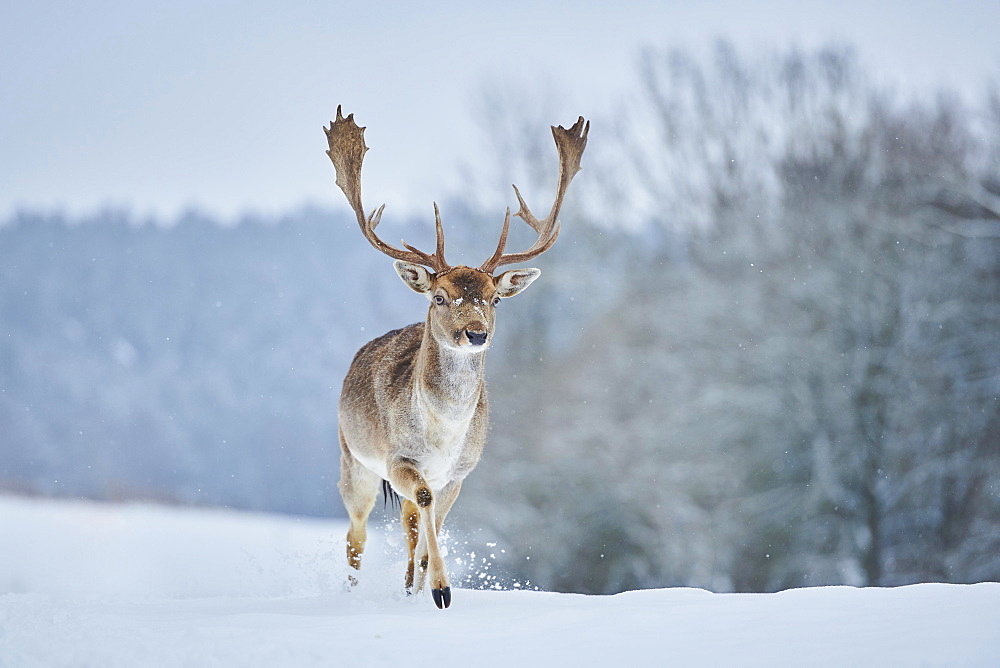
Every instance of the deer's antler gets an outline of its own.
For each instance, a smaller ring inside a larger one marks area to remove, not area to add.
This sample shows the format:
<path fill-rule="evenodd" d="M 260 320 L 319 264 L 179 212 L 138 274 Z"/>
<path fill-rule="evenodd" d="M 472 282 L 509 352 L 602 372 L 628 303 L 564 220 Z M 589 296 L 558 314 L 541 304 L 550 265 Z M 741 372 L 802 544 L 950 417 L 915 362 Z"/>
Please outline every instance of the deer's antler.
<path fill-rule="evenodd" d="M 364 141 L 364 128 L 356 124 L 353 113 L 343 118 L 342 109 L 338 104 L 336 120 L 332 121 L 329 130 L 324 126 L 329 145 L 328 154 L 336 170 L 336 183 L 342 190 L 355 213 L 361 230 L 365 237 L 377 250 L 395 259 L 426 266 L 439 273 L 451 268 L 444 259 L 444 235 L 438 208 L 434 203 L 437 242 L 435 252 L 431 255 L 402 242 L 406 250 L 394 247 L 381 240 L 374 232 L 379 223 L 385 206 L 381 206 L 366 217 L 361 196 L 361 172 L 364 155 L 368 149 Z"/>
<path fill-rule="evenodd" d="M 560 228 L 557 218 L 567 189 L 573 178 L 580 169 L 581 158 L 586 146 L 590 123 L 581 116 L 571 128 L 567 129 L 561 126 L 552 126 L 552 132 L 560 158 L 560 170 L 556 196 L 548 216 L 542 220 L 537 219 L 526 205 L 516 185 L 513 187 L 519 203 L 519 209 L 514 215 L 519 216 L 538 233 L 538 240 L 525 252 L 509 254 L 504 253 L 510 222 L 510 208 L 507 209 L 499 243 L 494 255 L 481 266 L 480 270 L 491 274 L 500 266 L 529 260 L 548 250 L 557 239 Z"/>

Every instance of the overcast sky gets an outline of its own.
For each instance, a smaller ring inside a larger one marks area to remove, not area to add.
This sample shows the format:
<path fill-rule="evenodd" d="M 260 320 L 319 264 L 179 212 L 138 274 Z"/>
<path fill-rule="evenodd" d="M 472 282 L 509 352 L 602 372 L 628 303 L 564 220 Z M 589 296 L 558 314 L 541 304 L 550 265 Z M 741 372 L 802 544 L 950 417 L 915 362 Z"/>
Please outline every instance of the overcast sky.
<path fill-rule="evenodd" d="M 443 200 L 456 185 L 456 164 L 476 164 L 473 148 L 483 133 L 471 119 L 482 90 L 492 82 L 558 91 L 550 123 L 571 123 L 578 114 L 597 116 L 629 89 L 638 50 L 644 46 L 702 49 L 723 37 L 746 49 L 853 43 L 869 73 L 915 91 L 946 84 L 966 95 L 977 94 L 1000 70 L 1000 2 L 900 0 L 882 2 L 726 1 L 674 2 L 518 1 L 478 3 L 469 0 L 353 2 L 229 2 L 208 0 L 60 2 L 34 0 L 2 2 L 0 17 L 0 220 L 19 208 L 89 212 L 108 203 L 169 218 L 190 204 L 229 217 L 244 211 L 281 212 L 306 202 L 345 207 L 335 186 L 322 131 L 340 103 L 369 128 L 365 180 L 366 205 L 384 201 L 397 211 L 428 213 L 431 199 Z"/>

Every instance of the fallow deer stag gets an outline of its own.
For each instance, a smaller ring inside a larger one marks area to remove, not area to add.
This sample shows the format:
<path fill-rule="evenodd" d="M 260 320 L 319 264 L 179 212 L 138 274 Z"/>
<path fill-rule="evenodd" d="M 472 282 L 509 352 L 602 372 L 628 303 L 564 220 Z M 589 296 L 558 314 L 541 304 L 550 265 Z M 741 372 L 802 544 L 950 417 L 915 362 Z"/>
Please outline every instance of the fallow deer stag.
<path fill-rule="evenodd" d="M 366 523 L 381 488 L 388 484 L 401 499 L 401 518 L 408 554 L 405 583 L 406 592 L 420 591 L 428 575 L 433 599 L 438 608 L 450 607 L 451 591 L 437 536 L 464 480 L 480 459 L 487 432 L 488 406 L 484 377 L 484 357 L 494 335 L 495 308 L 501 300 L 519 294 L 541 274 L 537 268 L 513 269 L 494 276 L 497 267 L 531 260 L 552 247 L 561 229 L 557 219 L 568 185 L 579 169 L 590 125 L 582 117 L 570 128 L 552 127 L 561 165 L 555 200 L 546 218 L 535 218 L 514 186 L 520 208 L 516 213 L 539 234 L 536 243 L 521 253 L 505 253 L 511 214 L 508 207 L 496 252 L 478 268 L 448 265 L 444 256 L 444 234 L 436 202 L 436 250 L 429 254 L 404 243 L 402 249 L 389 245 L 375 234 L 385 205 L 366 216 L 361 197 L 361 169 L 365 152 L 364 129 L 338 107 L 336 119 L 326 131 L 337 184 L 343 190 L 365 238 L 378 250 L 395 259 L 394 268 L 405 284 L 431 301 L 425 321 L 390 332 L 365 344 L 357 353 L 345 378 L 339 404 L 339 437 L 341 448 L 341 477 L 338 485 L 350 520 L 346 544 L 348 565 L 359 570 L 366 539 Z"/>

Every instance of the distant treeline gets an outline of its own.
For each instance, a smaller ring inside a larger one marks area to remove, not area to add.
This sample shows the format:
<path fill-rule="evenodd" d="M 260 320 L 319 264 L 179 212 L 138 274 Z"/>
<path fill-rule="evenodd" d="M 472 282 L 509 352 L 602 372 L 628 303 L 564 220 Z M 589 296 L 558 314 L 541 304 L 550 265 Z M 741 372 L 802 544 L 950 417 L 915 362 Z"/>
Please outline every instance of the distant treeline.
<path fill-rule="evenodd" d="M 340 381 L 354 351 L 374 330 L 421 318 L 419 301 L 384 285 L 399 282 L 388 266 L 377 272 L 352 219 L 316 210 L 302 210 L 282 220 L 249 220 L 231 228 L 191 215 L 168 227 L 135 223 L 116 211 L 83 222 L 21 214 L 0 227 L 0 486 L 36 493 L 111 499 L 143 498 L 325 515 L 342 513 L 335 487 L 339 457 L 336 440 L 336 406 Z"/>

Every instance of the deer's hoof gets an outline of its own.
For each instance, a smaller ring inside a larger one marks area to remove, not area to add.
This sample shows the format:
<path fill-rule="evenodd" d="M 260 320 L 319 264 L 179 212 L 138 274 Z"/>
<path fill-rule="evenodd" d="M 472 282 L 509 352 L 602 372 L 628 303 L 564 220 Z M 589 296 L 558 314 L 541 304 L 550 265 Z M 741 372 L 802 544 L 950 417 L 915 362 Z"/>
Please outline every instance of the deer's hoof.
<path fill-rule="evenodd" d="M 449 608 L 451 601 L 451 592 L 450 585 L 441 589 L 432 589 L 432 596 L 436 606 L 440 609 Z"/>

